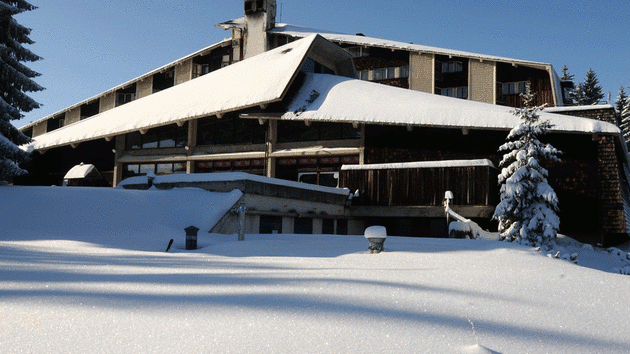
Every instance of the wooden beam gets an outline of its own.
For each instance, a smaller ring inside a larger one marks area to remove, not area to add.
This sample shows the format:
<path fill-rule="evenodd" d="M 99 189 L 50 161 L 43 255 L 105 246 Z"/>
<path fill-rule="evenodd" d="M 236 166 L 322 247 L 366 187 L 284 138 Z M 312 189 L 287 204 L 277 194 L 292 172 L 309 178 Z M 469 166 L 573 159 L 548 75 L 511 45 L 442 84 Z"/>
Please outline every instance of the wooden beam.
<path fill-rule="evenodd" d="M 348 208 L 348 216 L 357 217 L 381 217 L 386 214 L 389 217 L 425 217 L 438 218 L 445 217 L 445 212 L 443 206 L 352 206 Z M 459 214 L 467 218 L 491 218 L 494 212 L 494 206 L 452 206 L 452 209 Z"/>

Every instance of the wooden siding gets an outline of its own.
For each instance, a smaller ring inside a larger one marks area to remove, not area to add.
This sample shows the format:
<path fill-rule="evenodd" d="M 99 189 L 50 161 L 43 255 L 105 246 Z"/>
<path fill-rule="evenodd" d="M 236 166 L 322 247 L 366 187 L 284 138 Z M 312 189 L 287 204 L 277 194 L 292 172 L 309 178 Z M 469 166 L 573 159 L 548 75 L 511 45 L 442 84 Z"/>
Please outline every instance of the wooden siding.
<path fill-rule="evenodd" d="M 454 195 L 453 205 L 495 205 L 498 197 L 497 184 L 497 171 L 493 168 L 485 166 L 481 167 L 416 168 L 392 169 L 344 170 L 340 172 L 340 185 L 353 191 L 359 190 L 360 196 L 358 201 L 361 205 L 380 206 L 442 206 L 445 191 L 450 190 Z"/>

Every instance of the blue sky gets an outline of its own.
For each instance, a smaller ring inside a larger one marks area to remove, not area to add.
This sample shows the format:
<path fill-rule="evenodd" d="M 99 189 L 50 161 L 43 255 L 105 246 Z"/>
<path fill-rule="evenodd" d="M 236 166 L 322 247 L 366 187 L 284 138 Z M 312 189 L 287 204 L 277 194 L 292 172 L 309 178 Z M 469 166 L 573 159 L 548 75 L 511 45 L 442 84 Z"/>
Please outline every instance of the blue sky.
<path fill-rule="evenodd" d="M 388 1 L 278 0 L 278 22 L 353 34 L 360 32 L 368 36 L 519 59 L 552 63 L 559 74 L 565 63 L 577 82 L 583 81 L 589 67 L 596 72 L 604 91 L 610 91 L 614 102 L 620 86 L 630 86 L 630 4 L 627 0 L 591 1 L 578 0 L 568 1 L 506 1 L 502 0 L 460 1 L 445 0 L 437 2 L 392 0 Z M 243 0 L 103 0 L 96 1 L 56 0 L 29 0 L 39 9 L 16 16 L 17 21 L 32 29 L 31 37 L 36 43 L 27 47 L 45 59 L 26 65 L 43 74 L 35 80 L 47 90 L 30 95 L 44 105 L 13 124 L 20 126 L 49 115 L 209 45 L 229 36 L 228 32 L 213 26 L 218 23 L 243 15 Z"/>

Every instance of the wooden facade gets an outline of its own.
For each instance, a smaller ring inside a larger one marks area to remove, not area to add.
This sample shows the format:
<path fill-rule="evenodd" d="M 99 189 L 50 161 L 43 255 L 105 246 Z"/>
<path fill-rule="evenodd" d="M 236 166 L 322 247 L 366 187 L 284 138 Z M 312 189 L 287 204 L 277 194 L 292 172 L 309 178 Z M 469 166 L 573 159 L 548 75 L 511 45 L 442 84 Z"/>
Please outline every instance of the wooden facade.
<path fill-rule="evenodd" d="M 354 205 L 392 206 L 442 206 L 445 192 L 452 191 L 455 197 L 453 201 L 454 205 L 479 206 L 493 206 L 497 204 L 498 198 L 497 178 L 498 172 L 494 166 L 462 166 L 456 167 L 383 168 L 342 170 L 340 174 L 340 186 L 355 191 L 359 191 L 359 197 L 354 201 Z"/>

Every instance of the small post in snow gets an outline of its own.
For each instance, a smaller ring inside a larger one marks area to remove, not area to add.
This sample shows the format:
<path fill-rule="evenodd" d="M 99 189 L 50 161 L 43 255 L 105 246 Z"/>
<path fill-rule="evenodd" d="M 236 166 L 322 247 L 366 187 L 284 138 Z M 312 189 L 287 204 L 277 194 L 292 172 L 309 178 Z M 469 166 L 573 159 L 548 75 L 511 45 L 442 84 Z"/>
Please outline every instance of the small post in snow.
<path fill-rule="evenodd" d="M 365 238 L 369 240 L 369 249 L 370 253 L 381 253 L 384 249 L 383 244 L 387 236 L 386 228 L 383 226 L 371 226 L 366 228 L 364 234 Z"/>
<path fill-rule="evenodd" d="M 449 190 L 445 192 L 444 203 L 445 211 L 447 222 L 447 228 L 449 227 L 450 223 L 450 204 L 454 197 L 453 193 Z"/>
<path fill-rule="evenodd" d="M 245 232 L 245 218 L 247 209 L 244 204 L 240 204 L 237 210 L 238 215 L 239 219 L 239 226 L 238 241 L 244 241 L 245 237 L 244 238 Z"/>
<path fill-rule="evenodd" d="M 194 226 L 190 226 L 184 229 L 186 233 L 186 250 L 193 250 L 197 249 L 197 233 L 200 229 Z"/>

